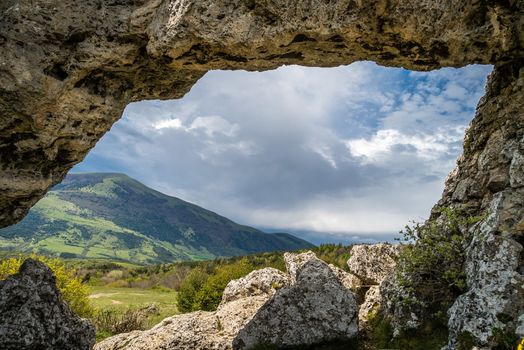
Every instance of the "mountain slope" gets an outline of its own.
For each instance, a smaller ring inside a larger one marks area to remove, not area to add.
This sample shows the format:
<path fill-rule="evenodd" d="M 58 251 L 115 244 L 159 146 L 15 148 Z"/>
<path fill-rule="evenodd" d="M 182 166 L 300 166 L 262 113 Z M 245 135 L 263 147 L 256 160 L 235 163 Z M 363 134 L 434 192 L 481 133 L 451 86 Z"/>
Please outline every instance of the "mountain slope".
<path fill-rule="evenodd" d="M 103 258 L 140 263 L 154 263 L 178 260 L 198 260 L 222 256 L 243 255 L 262 251 L 291 250 L 310 247 L 310 243 L 288 234 L 268 234 L 247 226 L 243 226 L 217 214 L 177 198 L 160 193 L 123 174 L 105 173 L 70 174 L 32 208 L 27 217 L 16 225 L 0 230 L 0 247 L 19 250 L 58 254 L 64 257 Z"/>

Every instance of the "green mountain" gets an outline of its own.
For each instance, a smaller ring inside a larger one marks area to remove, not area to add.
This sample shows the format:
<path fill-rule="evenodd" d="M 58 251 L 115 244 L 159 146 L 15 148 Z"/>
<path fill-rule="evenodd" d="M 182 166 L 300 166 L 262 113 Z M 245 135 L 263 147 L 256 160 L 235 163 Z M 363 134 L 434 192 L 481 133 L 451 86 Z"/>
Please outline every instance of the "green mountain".
<path fill-rule="evenodd" d="M 0 249 L 51 254 L 67 258 L 100 258 L 145 264 L 186 260 L 200 260 L 223 256 L 244 255 L 263 251 L 292 250 L 311 247 L 310 243 L 285 233 L 268 234 L 247 226 L 243 226 L 217 214 L 177 198 L 160 193 L 123 174 L 107 173 L 69 174 L 62 183 L 56 186 L 32 208 L 29 214 L 20 223 L 0 230 Z"/>

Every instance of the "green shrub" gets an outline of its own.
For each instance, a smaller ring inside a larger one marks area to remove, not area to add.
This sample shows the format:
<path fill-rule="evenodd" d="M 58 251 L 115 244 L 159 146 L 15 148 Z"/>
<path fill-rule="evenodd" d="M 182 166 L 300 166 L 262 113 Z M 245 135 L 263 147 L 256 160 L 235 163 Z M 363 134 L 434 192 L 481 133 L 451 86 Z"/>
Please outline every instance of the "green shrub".
<path fill-rule="evenodd" d="M 240 278 L 246 275 L 255 269 L 248 258 L 243 258 L 227 264 L 218 265 L 210 272 L 202 266 L 195 268 L 190 272 L 182 283 L 178 292 L 177 298 L 178 308 L 181 312 L 187 312 L 199 310 L 211 311 L 217 308 L 221 300 L 224 289 L 231 280 Z"/>
<path fill-rule="evenodd" d="M 204 283 L 196 295 L 196 307 L 201 310 L 210 311 L 216 310 L 222 298 L 222 295 L 225 288 L 230 281 L 244 276 L 253 271 L 253 267 L 247 259 L 242 259 L 234 263 L 219 267 L 216 270 Z"/>
<path fill-rule="evenodd" d="M 178 309 L 182 312 L 188 312 L 198 310 L 198 306 L 196 300 L 196 296 L 203 286 L 209 276 L 207 272 L 203 268 L 197 267 L 192 270 L 186 277 L 182 283 L 178 291 L 177 298 L 177 303 Z"/>
<path fill-rule="evenodd" d="M 393 338 L 393 328 L 388 320 L 375 313 L 368 315 L 368 324 L 371 330 L 367 342 L 369 348 L 376 349 L 398 349 L 421 350 L 439 350 L 447 343 L 448 337 L 448 332 L 447 325 L 439 320 L 430 320 L 425 322 L 419 329 L 413 330 L 406 330 Z"/>
<path fill-rule="evenodd" d="M 312 249 L 312 251 L 316 254 L 318 258 L 330 264 L 332 264 L 344 270 L 349 271 L 349 266 L 348 268 L 347 262 L 350 257 L 350 251 L 352 247 L 351 245 L 345 246 L 341 244 L 321 244 L 321 245 Z"/>
<path fill-rule="evenodd" d="M 411 242 L 401 252 L 398 259 L 397 276 L 400 285 L 414 295 L 416 301 L 420 306 L 433 309 L 437 312 L 447 309 L 456 298 L 466 290 L 466 278 L 464 270 L 466 247 L 469 243 L 471 238 L 468 229 L 472 224 L 478 221 L 480 217 L 464 217 L 461 210 L 453 210 L 445 208 L 440 210 L 440 219 L 429 220 L 422 224 L 416 223 L 412 226 L 406 226 L 405 231 L 401 231 L 404 241 Z"/>
<path fill-rule="evenodd" d="M 93 309 L 88 299 L 89 293 L 89 288 L 75 275 L 75 271 L 66 267 L 62 261 L 56 258 L 52 258 L 41 256 L 37 256 L 33 254 L 30 258 L 41 261 L 51 269 L 56 277 L 56 284 L 62 295 L 63 299 L 71 308 L 75 313 L 82 317 L 90 317 L 93 313 Z M 7 276 L 17 273 L 20 267 L 27 257 L 21 255 L 17 257 L 13 257 L 0 261 L 0 280 L 7 278 Z"/>
<path fill-rule="evenodd" d="M 492 348 L 495 350 L 513 350 L 518 348 L 519 344 L 519 338 L 514 332 L 503 330 L 499 328 L 495 328 L 493 331 L 493 340 L 496 345 Z"/>

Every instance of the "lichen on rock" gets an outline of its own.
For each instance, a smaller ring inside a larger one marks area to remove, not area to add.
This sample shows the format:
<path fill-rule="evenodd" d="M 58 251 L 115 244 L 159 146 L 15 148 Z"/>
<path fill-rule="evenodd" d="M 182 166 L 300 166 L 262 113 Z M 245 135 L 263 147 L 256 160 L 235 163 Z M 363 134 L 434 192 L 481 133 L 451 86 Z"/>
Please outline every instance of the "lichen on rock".
<path fill-rule="evenodd" d="M 350 270 L 352 284 L 350 288 L 355 292 L 358 298 L 359 305 L 359 327 L 362 332 L 368 332 L 368 317 L 377 313 L 384 304 L 391 301 L 383 298 L 383 294 L 390 292 L 385 290 L 383 285 L 384 281 L 393 277 L 398 255 L 402 248 L 402 245 L 394 245 L 387 243 L 379 243 L 377 244 L 365 244 L 355 245 L 351 248 L 350 257 L 347 263 Z M 386 283 L 385 285 L 391 285 Z"/>
<path fill-rule="evenodd" d="M 392 273 L 396 265 L 396 258 L 402 246 L 385 243 L 379 243 L 370 245 L 364 244 L 354 245 L 350 251 L 350 257 L 347 263 L 351 274 L 352 274 L 361 280 L 363 284 L 370 285 L 380 285 L 384 279 Z"/>

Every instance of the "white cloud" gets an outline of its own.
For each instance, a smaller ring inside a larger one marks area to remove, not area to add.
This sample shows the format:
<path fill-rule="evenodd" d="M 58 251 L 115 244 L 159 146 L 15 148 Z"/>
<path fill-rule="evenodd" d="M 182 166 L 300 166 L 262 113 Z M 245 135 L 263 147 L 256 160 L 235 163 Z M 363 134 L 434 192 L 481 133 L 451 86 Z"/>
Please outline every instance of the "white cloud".
<path fill-rule="evenodd" d="M 218 116 L 199 116 L 192 121 L 189 126 L 184 126 L 181 119 L 177 118 L 163 119 L 159 120 L 151 125 L 157 130 L 168 129 L 179 129 L 188 132 L 193 132 L 197 133 L 201 131 L 205 133 L 209 137 L 213 137 L 220 134 L 230 137 L 235 136 L 238 131 L 238 125 L 231 123 L 222 117 Z"/>
<path fill-rule="evenodd" d="M 237 124 L 232 124 L 222 117 L 218 116 L 209 116 L 205 117 L 198 117 L 192 122 L 190 126 L 187 130 L 190 131 L 195 131 L 202 130 L 208 137 L 212 137 L 216 134 L 222 134 L 226 136 L 232 137 L 236 135 L 239 128 Z"/>
<path fill-rule="evenodd" d="M 151 125 L 156 129 L 158 130 L 165 129 L 179 129 L 183 128 L 181 120 L 177 118 L 173 119 L 169 119 L 161 120 Z"/>
<path fill-rule="evenodd" d="M 420 158 L 427 160 L 435 160 L 449 153 L 450 149 L 450 144 L 462 140 L 463 128 L 442 129 L 438 130 L 433 134 L 411 135 L 406 135 L 397 130 L 391 129 L 386 129 L 380 130 L 369 139 L 361 138 L 346 141 L 346 145 L 353 156 L 360 157 L 364 157 L 366 162 L 379 162 L 385 158 L 403 152 L 399 146 L 408 146 L 414 150 L 414 153 L 408 149 L 404 152 L 411 153 Z"/>

